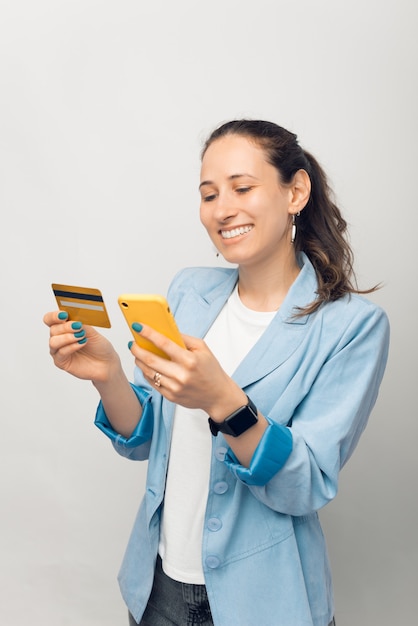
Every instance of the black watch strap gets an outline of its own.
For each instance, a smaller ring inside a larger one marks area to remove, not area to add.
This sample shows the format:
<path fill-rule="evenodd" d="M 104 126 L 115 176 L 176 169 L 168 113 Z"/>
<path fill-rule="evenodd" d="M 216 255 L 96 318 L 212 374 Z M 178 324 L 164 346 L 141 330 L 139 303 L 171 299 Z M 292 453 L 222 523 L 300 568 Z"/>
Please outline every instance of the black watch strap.
<path fill-rule="evenodd" d="M 248 404 L 241 407 L 235 411 L 222 422 L 215 422 L 210 416 L 208 420 L 212 435 L 217 436 L 219 432 L 235 437 L 240 435 L 257 423 L 258 419 L 258 412 L 256 407 L 249 397 L 247 395 Z"/>

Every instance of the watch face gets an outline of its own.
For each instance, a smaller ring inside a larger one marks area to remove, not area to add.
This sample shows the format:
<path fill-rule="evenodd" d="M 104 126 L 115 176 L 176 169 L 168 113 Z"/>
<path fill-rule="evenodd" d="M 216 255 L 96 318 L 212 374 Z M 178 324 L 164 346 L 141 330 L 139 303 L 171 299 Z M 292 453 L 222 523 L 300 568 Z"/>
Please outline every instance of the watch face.
<path fill-rule="evenodd" d="M 240 435 L 254 425 L 258 420 L 257 413 L 257 409 L 248 396 L 248 405 L 239 408 L 222 422 L 218 423 L 213 420 L 209 416 L 209 424 L 212 435 L 217 436 L 218 432 L 235 437 Z"/>
<path fill-rule="evenodd" d="M 225 426 L 225 429 L 221 427 L 221 432 L 234 436 L 238 436 L 247 430 L 257 422 L 258 420 L 252 409 L 248 406 L 243 407 L 233 414 L 227 418 L 222 426 Z"/>

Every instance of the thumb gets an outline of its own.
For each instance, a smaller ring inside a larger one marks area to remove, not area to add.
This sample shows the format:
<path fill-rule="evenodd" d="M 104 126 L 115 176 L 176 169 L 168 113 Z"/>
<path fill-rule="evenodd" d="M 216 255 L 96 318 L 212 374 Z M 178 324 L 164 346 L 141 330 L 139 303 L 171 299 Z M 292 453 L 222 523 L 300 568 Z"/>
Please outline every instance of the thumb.
<path fill-rule="evenodd" d="M 203 340 L 192 336 L 187 335 L 182 333 L 182 337 L 184 342 L 187 349 L 191 351 L 195 351 L 201 349 L 202 349 L 205 344 Z"/>

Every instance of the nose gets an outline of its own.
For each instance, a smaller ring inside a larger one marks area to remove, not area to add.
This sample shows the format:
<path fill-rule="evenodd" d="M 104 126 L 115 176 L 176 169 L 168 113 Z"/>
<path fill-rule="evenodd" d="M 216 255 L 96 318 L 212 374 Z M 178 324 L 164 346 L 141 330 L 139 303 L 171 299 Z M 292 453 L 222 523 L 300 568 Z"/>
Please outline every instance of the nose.
<path fill-rule="evenodd" d="M 232 195 L 227 193 L 219 193 L 217 198 L 214 204 L 214 211 L 213 216 L 220 222 L 225 223 L 235 217 L 238 211 L 238 207 L 236 201 Z"/>

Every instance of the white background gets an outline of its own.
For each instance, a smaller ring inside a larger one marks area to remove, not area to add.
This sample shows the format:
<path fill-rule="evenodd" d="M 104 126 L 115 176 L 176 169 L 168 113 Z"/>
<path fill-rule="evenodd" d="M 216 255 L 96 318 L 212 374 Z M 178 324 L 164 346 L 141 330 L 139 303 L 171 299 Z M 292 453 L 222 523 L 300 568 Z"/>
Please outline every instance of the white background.
<path fill-rule="evenodd" d="M 55 308 L 50 282 L 78 284 L 102 289 L 114 325 L 105 332 L 121 354 L 129 377 L 133 367 L 127 345 L 130 335 L 115 302 L 119 294 L 128 291 L 165 293 L 173 273 L 184 266 L 220 264 L 198 219 L 199 152 L 204 138 L 219 123 L 242 115 L 272 120 L 298 133 L 302 145 L 315 154 L 326 169 L 350 226 L 360 285 L 385 284 L 372 298 L 387 310 L 393 327 L 390 359 L 378 403 L 354 457 L 342 473 L 338 499 L 321 512 L 333 564 L 338 626 L 390 626 L 416 622 L 417 570 L 417 405 L 416 261 L 417 203 L 417 5 L 411 0 L 297 0 L 126 1 L 94 0 L 0 0 L 0 259 L 1 263 L 0 616 L 1 626 L 114 626 L 126 624 L 126 610 L 119 595 L 116 575 L 143 488 L 145 466 L 117 457 L 106 438 L 92 425 L 97 399 L 92 386 L 56 370 L 49 356 L 43 313 Z"/>

